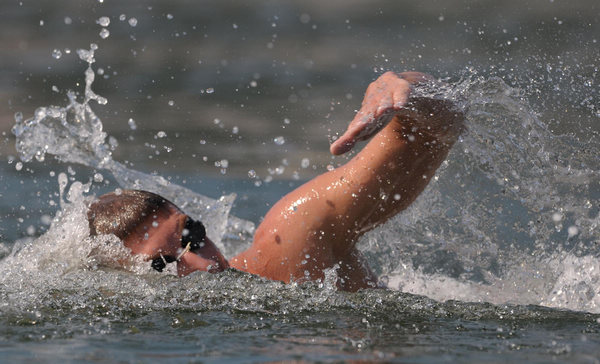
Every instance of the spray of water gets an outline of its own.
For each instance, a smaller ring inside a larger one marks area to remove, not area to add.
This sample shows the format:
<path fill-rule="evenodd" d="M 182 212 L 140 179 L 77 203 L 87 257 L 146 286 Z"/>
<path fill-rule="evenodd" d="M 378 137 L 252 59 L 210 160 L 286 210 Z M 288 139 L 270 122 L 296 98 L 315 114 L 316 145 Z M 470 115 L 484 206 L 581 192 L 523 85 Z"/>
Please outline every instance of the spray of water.
<path fill-rule="evenodd" d="M 15 115 L 16 123 L 12 130 L 17 139 L 16 148 L 22 161 L 29 162 L 34 158 L 43 162 L 49 153 L 63 162 L 80 164 L 97 169 L 103 169 L 109 171 L 123 188 L 147 190 L 159 194 L 172 201 L 189 215 L 206 223 L 208 235 L 226 252 L 241 250 L 242 246 L 221 246 L 221 238 L 227 232 L 237 232 L 228 236 L 236 236 L 243 240 L 252 234 L 254 228 L 252 223 L 228 215 L 236 195 L 228 195 L 216 200 L 198 194 L 184 187 L 170 183 L 161 176 L 151 175 L 133 170 L 112 159 L 112 152 L 117 146 L 116 139 L 107 137 L 101 121 L 92 110 L 90 102 L 94 100 L 101 105 L 107 104 L 107 100 L 93 92 L 92 87 L 95 75 L 91 65 L 95 62 L 94 53 L 98 48 L 96 44 L 91 44 L 89 50 L 81 49 L 77 51 L 80 58 L 89 64 L 85 72 L 85 88 L 83 101 L 79 102 L 73 90 L 68 92 L 69 103 L 66 107 L 56 106 L 41 107 L 36 110 L 33 118 L 24 120 L 21 114 Z"/>
<path fill-rule="evenodd" d="M 390 286 L 409 292 L 426 295 L 441 300 L 454 299 L 500 303 L 537 304 L 596 312 L 600 310 L 599 232 L 600 168 L 599 162 L 600 146 L 594 141 L 583 143 L 573 136 L 558 136 L 553 134 L 528 105 L 524 93 L 507 85 L 499 78 L 466 77 L 452 88 L 452 97 L 461 101 L 466 115 L 466 130 L 431 185 L 409 210 L 364 239 L 363 249 L 379 266 L 380 272 L 388 276 Z"/>
<path fill-rule="evenodd" d="M 407 211 L 365 236 L 359 246 L 390 288 L 428 296 L 440 300 L 482 301 L 496 303 L 537 304 L 600 313 L 600 262 L 598 258 L 600 179 L 598 175 L 600 147 L 595 141 L 580 142 L 576 137 L 554 135 L 528 105 L 523 91 L 508 86 L 500 79 L 468 75 L 445 90 L 435 90 L 436 96 L 455 100 L 465 112 L 467 129 L 426 191 Z M 296 286 L 288 287 L 233 273 L 212 276 L 201 274 L 173 283 L 146 271 L 149 267 L 133 260 L 127 267 L 139 275 L 123 275 L 100 267 L 111 267 L 111 258 L 121 245 L 109 239 L 88 237 L 85 213 L 87 185 L 76 182 L 72 186 L 50 230 L 36 241 L 17 245 L 10 256 L 0 262 L 10 273 L 3 278 L 6 287 L 18 287 L 21 276 L 35 283 L 39 290 L 7 290 L 4 295 L 28 295 L 30 299 L 40 301 L 53 293 L 46 286 L 68 292 L 78 286 L 97 287 L 101 275 L 103 291 L 127 288 L 128 296 L 115 304 L 164 305 L 165 295 L 178 304 L 195 301 L 212 307 L 215 292 L 227 296 L 232 306 L 237 302 L 257 310 L 290 310 L 300 293 Z M 92 45 L 89 50 L 78 51 L 79 56 L 88 63 L 84 101 L 79 103 L 71 92 L 67 107 L 45 107 L 37 109 L 33 118 L 25 120 L 18 114 L 13 132 L 17 137 L 17 149 L 22 161 L 43 160 L 48 152 L 65 162 L 81 164 L 110 171 L 123 188 L 140 188 L 158 193 L 170 199 L 191 215 L 207 222 L 208 233 L 218 241 L 225 232 L 244 237 L 252 236 L 253 226 L 229 215 L 233 195 L 215 201 L 170 183 L 163 178 L 131 170 L 111 158 L 115 145 L 102 129 L 102 123 L 92 110 L 90 101 L 107 102 L 92 91 L 94 52 L 98 47 Z M 333 285 L 327 281 L 316 284 L 309 298 L 303 297 L 301 307 L 306 308 L 312 301 L 348 304 L 348 299 L 332 293 Z M 94 299 L 99 293 L 89 291 L 71 299 Z M 241 248 L 221 245 L 229 256 Z M 399 299 L 393 292 L 384 301 Z M 23 267 L 28 273 L 20 274 L 14 269 Z M 418 307 L 432 307 L 433 303 L 428 301 Z M 245 286 L 254 286 L 250 297 Z M 432 90 L 417 90 L 427 96 Z M 56 275 L 45 276 L 49 269 Z M 67 184 L 63 177 L 61 189 Z M 289 295 L 291 301 L 281 300 Z"/>

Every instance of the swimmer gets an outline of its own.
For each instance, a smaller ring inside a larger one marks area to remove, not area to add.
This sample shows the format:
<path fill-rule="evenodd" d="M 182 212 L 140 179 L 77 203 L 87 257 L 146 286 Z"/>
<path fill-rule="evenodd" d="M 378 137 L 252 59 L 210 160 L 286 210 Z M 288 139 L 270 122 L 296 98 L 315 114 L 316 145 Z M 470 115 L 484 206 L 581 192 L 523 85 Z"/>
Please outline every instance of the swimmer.
<path fill-rule="evenodd" d="M 228 261 L 206 234 L 203 224 L 190 218 L 172 203 L 153 193 L 129 190 L 103 195 L 90 205 L 88 213 L 91 235 L 114 234 L 135 254 L 143 254 L 156 270 L 162 271 L 167 263 L 176 262 L 178 275 L 184 276 L 196 271 L 220 272 L 230 267 L 270 279 L 286 282 L 324 279 L 324 271 L 337 265 L 338 289 L 350 291 L 378 286 L 378 281 L 355 245 L 362 235 L 408 207 L 424 189 L 448 153 L 463 128 L 463 117 L 450 101 L 411 96 L 411 90 L 416 84 L 427 83 L 434 87 L 436 82 L 431 76 L 416 72 L 393 73 L 388 71 L 368 86 L 360 109 L 342 136 L 332 143 L 329 151 L 336 156 L 351 150 L 358 141 L 372 140 L 345 165 L 318 176 L 286 195 L 272 207 L 256 230 L 252 246 Z"/>

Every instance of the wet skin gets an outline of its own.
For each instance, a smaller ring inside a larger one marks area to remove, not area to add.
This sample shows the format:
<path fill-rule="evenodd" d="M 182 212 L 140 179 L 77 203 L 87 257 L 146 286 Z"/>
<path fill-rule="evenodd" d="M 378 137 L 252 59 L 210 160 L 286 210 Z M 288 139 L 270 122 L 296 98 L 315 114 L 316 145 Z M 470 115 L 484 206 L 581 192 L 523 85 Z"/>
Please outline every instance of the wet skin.
<path fill-rule="evenodd" d="M 462 115 L 453 110 L 451 103 L 430 99 L 410 99 L 411 87 L 418 82 L 433 82 L 431 76 L 416 72 L 395 73 L 386 72 L 368 87 L 361 108 L 344 134 L 331 145 L 330 152 L 336 156 L 350 151 L 356 142 L 371 139 L 365 147 L 345 165 L 316 177 L 285 196 L 272 207 L 256 231 L 251 247 L 227 262 L 212 242 L 206 239 L 204 248 L 185 253 L 176 264 L 179 275 L 187 275 L 196 270 L 216 272 L 231 267 L 267 278 L 286 282 L 324 279 L 324 269 L 337 267 L 339 289 L 352 291 L 377 286 L 377 277 L 371 272 L 355 246 L 359 237 L 409 206 L 425 188 L 439 166 L 446 157 L 462 128 Z M 173 206 L 170 212 L 157 217 L 158 227 L 151 227 L 151 231 L 141 230 L 125 239 L 125 245 L 131 248 L 133 253 L 156 257 L 159 253 L 176 257 L 181 253 L 181 236 L 186 216 Z"/>
<path fill-rule="evenodd" d="M 168 203 L 166 209 L 159 209 L 143 223 L 139 224 L 123 241 L 124 245 L 131 250 L 131 254 L 143 254 L 151 260 L 161 256 L 174 258 L 180 257 L 177 263 L 177 271 L 180 276 L 187 275 L 197 270 L 213 272 L 219 272 L 229 267 L 228 263 L 214 243 L 207 236 L 203 241 L 200 248 L 184 253 L 181 240 L 187 216 L 173 204 Z"/>

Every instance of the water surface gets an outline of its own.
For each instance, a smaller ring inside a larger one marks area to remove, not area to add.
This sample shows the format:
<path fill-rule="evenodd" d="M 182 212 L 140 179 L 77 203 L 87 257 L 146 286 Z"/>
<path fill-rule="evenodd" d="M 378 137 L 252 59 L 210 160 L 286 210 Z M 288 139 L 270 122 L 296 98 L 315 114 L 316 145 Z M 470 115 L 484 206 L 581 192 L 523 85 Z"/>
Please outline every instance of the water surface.
<path fill-rule="evenodd" d="M 598 77 L 598 5 L 593 1 L 572 2 L 544 1 L 403 3 L 338 1 L 289 4 L 266 1 L 247 3 L 229 2 L 143 1 L 124 4 L 70 1 L 31 3 L 25 1 L 2 4 L 0 92 L 4 101 L 0 107 L 0 237 L 2 353 L 8 361 L 92 361 L 257 362 L 287 360 L 321 361 L 482 362 L 529 361 L 597 362 L 600 309 L 599 211 L 600 189 Z M 410 209 L 363 238 L 359 245 L 389 288 L 349 294 L 334 290 L 334 270 L 324 282 L 285 285 L 232 271 L 216 275 L 200 273 L 182 279 L 151 271 L 147 265 L 133 260 L 127 270 L 117 269 L 111 258 L 120 248 L 119 242 L 88 238 L 84 201 L 114 188 L 137 186 L 159 190 L 195 215 L 201 215 L 229 256 L 249 244 L 254 225 L 280 196 L 312 177 L 346 160 L 327 155 L 328 142 L 349 122 L 367 84 L 385 70 L 419 69 L 446 79 L 450 86 L 441 96 L 453 99 L 465 112 L 467 129 L 428 188 Z M 84 105 L 86 61 L 77 55 L 77 49 L 90 50 L 90 43 L 96 43 L 93 91 L 108 101 L 104 106 L 92 99 L 79 124 L 52 111 L 65 110 L 66 105 Z M 18 153 L 12 131 L 16 112 L 22 113 L 21 146 Z M 67 89 L 76 92 L 74 101 L 67 101 Z M 102 39 L 103 17 L 110 18 Z"/>

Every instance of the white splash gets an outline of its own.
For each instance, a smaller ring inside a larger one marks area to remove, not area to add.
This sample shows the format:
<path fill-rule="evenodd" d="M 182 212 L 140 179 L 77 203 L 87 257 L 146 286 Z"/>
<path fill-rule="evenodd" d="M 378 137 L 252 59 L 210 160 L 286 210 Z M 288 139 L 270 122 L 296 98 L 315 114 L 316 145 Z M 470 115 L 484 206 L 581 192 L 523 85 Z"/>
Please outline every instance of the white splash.
<path fill-rule="evenodd" d="M 77 52 L 80 58 L 89 64 L 85 72 L 85 87 L 83 103 L 78 102 L 75 92 L 68 91 L 69 104 L 65 107 L 55 106 L 41 107 L 36 110 L 33 118 L 24 120 L 21 116 L 15 116 L 16 123 L 12 130 L 16 137 L 16 148 L 22 161 L 29 162 L 34 158 L 43 162 L 47 154 L 51 154 L 63 162 L 81 164 L 97 169 L 103 169 L 109 171 L 123 188 L 132 189 L 142 189 L 159 194 L 172 201 L 189 215 L 206 223 L 207 233 L 226 254 L 241 250 L 244 246 L 230 246 L 226 247 L 221 244 L 221 239 L 227 231 L 229 236 L 250 236 L 254 228 L 252 223 L 228 215 L 235 198 L 234 194 L 223 196 L 217 200 L 198 194 L 184 187 L 173 184 L 160 176 L 156 176 L 129 169 L 122 164 L 112 159 L 112 152 L 116 147 L 117 141 L 106 143 L 107 134 L 103 130 L 103 124 L 91 108 L 90 101 L 94 100 L 102 105 L 108 103 L 105 98 L 96 94 L 92 89 L 95 75 L 91 65 L 95 62 L 94 53 L 99 47 L 92 43 L 89 50 L 79 49 Z"/>
<path fill-rule="evenodd" d="M 535 304 L 567 309 L 600 312 L 600 264 L 597 247 L 600 240 L 600 197 L 596 186 L 600 186 L 600 146 L 594 140 L 583 143 L 574 137 L 554 135 L 532 110 L 519 91 L 509 87 L 501 79 L 466 79 L 451 89 L 450 97 L 461 101 L 466 114 L 466 131 L 461 137 L 429 186 L 410 208 L 363 238 L 359 246 L 380 273 L 387 275 L 389 287 L 442 300 L 483 301 L 497 303 Z"/>

